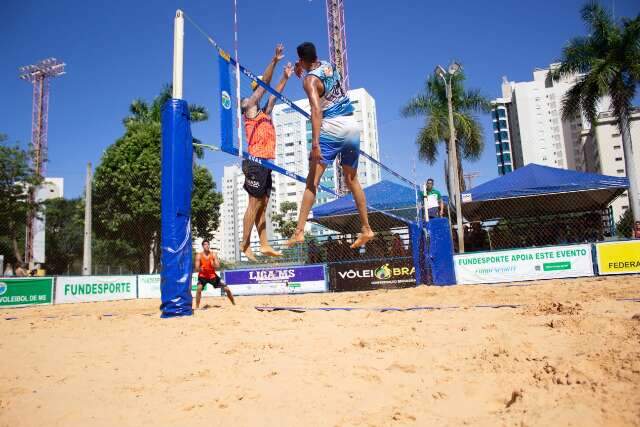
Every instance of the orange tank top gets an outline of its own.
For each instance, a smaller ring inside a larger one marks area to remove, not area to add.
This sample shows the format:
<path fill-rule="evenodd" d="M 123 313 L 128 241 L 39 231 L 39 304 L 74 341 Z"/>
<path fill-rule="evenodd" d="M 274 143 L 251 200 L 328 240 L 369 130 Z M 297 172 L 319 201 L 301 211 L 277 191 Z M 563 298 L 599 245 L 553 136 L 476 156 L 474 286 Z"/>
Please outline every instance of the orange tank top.
<path fill-rule="evenodd" d="M 200 266 L 199 277 L 210 279 L 212 279 L 217 276 L 214 263 L 214 257 L 211 253 L 207 257 L 203 251 L 200 255 Z"/>
<path fill-rule="evenodd" d="M 271 117 L 260 110 L 255 118 L 248 118 L 245 114 L 244 118 L 245 122 L 245 130 L 248 143 L 248 151 L 250 155 L 265 159 L 275 159 L 276 134 Z"/>

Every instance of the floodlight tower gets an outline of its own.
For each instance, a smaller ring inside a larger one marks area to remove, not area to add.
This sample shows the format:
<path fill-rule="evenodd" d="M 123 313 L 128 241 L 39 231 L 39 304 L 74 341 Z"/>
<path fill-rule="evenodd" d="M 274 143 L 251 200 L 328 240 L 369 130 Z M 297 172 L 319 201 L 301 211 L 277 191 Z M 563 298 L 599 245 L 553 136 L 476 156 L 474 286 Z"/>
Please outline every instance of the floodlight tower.
<path fill-rule="evenodd" d="M 327 14 L 327 23 L 329 47 L 330 59 L 337 67 L 343 79 L 343 84 L 345 91 L 349 90 L 349 81 L 346 38 L 344 14 L 344 0 L 326 0 Z"/>
<path fill-rule="evenodd" d="M 47 139 L 48 117 L 49 85 L 50 79 L 65 74 L 64 68 L 66 64 L 54 58 L 48 58 L 36 64 L 24 66 L 19 68 L 20 73 L 19 78 L 33 84 L 32 129 L 32 141 L 33 157 L 32 162 L 36 176 L 45 176 L 45 163 L 47 159 Z M 25 262 L 31 263 L 33 259 L 33 247 L 35 232 L 35 213 L 29 210 L 25 242 Z M 35 203 L 36 188 L 29 188 L 29 203 Z"/>
<path fill-rule="evenodd" d="M 342 83 L 346 93 L 349 89 L 349 81 L 346 38 L 344 14 L 344 0 L 326 0 L 327 18 L 328 41 L 330 57 L 330 61 L 335 64 L 342 77 Z M 337 180 L 337 193 L 342 196 L 348 192 L 341 167 L 339 167 L 340 161 L 340 156 L 338 156 L 334 164 Z"/>

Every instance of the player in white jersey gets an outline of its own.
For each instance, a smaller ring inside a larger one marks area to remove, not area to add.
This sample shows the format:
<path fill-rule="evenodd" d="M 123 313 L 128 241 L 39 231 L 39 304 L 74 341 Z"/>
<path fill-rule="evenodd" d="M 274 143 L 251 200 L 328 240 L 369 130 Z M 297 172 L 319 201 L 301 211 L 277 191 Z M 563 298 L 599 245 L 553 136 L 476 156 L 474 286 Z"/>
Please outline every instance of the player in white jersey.
<path fill-rule="evenodd" d="M 304 42 L 296 48 L 300 60 L 296 64 L 296 75 L 301 78 L 304 71 L 303 86 L 311 105 L 312 146 L 309 162 L 309 171 L 306 182 L 306 187 L 301 204 L 297 226 L 294 234 L 288 242 L 289 246 L 304 242 L 304 227 L 315 198 L 320 180 L 328 164 L 341 154 L 341 166 L 343 170 L 346 184 L 353 196 L 359 213 L 362 226 L 358 237 L 351 247 L 355 248 L 363 246 L 375 236 L 369 225 L 366 198 L 358 179 L 357 172 L 359 153 L 360 135 L 359 128 L 354 116 L 354 109 L 342 84 L 342 78 L 335 66 L 325 61 L 318 61 L 315 47 L 311 42 Z"/>

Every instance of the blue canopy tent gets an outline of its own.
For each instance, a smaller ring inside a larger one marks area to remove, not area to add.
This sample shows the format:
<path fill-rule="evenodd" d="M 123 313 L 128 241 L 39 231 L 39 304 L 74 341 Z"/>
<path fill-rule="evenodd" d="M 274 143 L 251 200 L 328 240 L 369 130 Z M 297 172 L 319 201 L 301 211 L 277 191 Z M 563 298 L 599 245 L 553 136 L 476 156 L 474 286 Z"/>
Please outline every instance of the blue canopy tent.
<path fill-rule="evenodd" d="M 410 222 L 416 222 L 416 194 L 413 188 L 384 180 L 364 189 L 368 205 L 376 210 L 369 210 L 369 221 L 374 230 L 380 231 L 407 226 L 407 222 L 401 221 L 399 217 Z M 312 209 L 313 217 L 310 221 L 339 232 L 347 234 L 360 232 L 360 219 L 352 195 L 350 194 L 316 207 Z M 385 215 L 382 211 L 392 214 L 394 217 Z"/>
<path fill-rule="evenodd" d="M 603 210 L 629 187 L 628 178 L 616 177 L 556 168 L 534 164 L 529 164 L 503 176 L 484 183 L 462 194 L 462 212 L 465 219 L 472 221 L 483 221 L 504 218 L 519 218 Z"/>

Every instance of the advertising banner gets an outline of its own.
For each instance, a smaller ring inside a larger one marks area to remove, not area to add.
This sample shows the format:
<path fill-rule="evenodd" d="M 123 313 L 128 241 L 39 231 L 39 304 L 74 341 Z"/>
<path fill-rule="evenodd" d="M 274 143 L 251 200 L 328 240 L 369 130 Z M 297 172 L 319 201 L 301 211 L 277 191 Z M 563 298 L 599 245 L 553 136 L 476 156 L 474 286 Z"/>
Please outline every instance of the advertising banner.
<path fill-rule="evenodd" d="M 330 290 L 335 291 L 356 291 L 380 289 L 387 289 L 416 287 L 415 270 L 411 258 L 405 259 L 397 259 L 389 261 L 371 261 L 338 263 L 330 265 Z"/>
<path fill-rule="evenodd" d="M 56 282 L 55 303 L 67 303 L 116 300 L 132 299 L 136 299 L 136 276 L 76 276 L 74 277 L 58 277 Z"/>
<path fill-rule="evenodd" d="M 545 279 L 590 276 L 594 275 L 592 259 L 592 250 L 590 244 L 551 247 L 529 248 L 490 252 L 479 252 L 454 256 L 455 272 L 458 284 L 473 284 L 510 282 Z"/>
<path fill-rule="evenodd" d="M 640 240 L 609 242 L 596 244 L 596 249 L 598 269 L 601 275 L 617 274 L 640 273 Z"/>
<path fill-rule="evenodd" d="M 278 267 L 270 268 L 259 268 L 243 270 L 229 270 L 224 273 L 224 282 L 230 287 L 231 291 L 234 295 L 286 294 L 317 292 L 326 292 L 327 290 L 324 265 L 310 265 L 308 266 Z"/>
<path fill-rule="evenodd" d="M 160 299 L 161 295 L 160 284 L 160 274 L 154 274 L 150 275 L 138 275 L 138 298 L 155 298 Z M 206 297 L 217 297 L 221 296 L 221 289 L 214 289 L 212 285 L 208 285 L 203 291 L 201 296 Z M 192 285 L 192 294 L 195 298 L 195 294 L 197 287 L 197 274 L 193 274 L 191 283 Z"/>
<path fill-rule="evenodd" d="M 23 306 L 37 304 L 52 304 L 54 278 L 0 278 L 0 307 Z"/>

